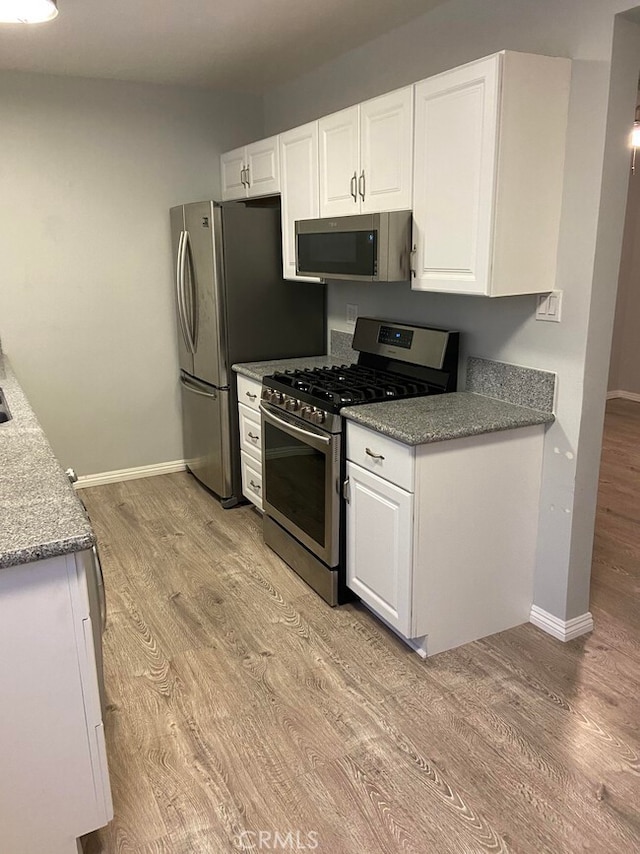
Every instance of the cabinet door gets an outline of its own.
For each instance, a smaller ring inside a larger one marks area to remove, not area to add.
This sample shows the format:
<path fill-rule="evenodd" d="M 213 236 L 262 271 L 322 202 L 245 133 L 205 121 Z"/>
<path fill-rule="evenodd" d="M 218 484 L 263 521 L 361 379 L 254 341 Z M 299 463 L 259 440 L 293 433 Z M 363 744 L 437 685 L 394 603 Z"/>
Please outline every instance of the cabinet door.
<path fill-rule="evenodd" d="M 222 154 L 220 159 L 221 165 L 221 193 L 223 201 L 244 198 L 247 194 L 246 184 L 244 181 L 244 170 L 246 166 L 245 155 L 245 148 L 244 147 Z"/>
<path fill-rule="evenodd" d="M 75 838 L 105 825 L 113 816 L 108 778 L 86 584 L 72 555 L 45 559 L 0 571 L 0 682 L 3 691 L 0 706 L 0 750 L 2 773 L 0 780 L 0 851 L 12 854 L 32 854 L 36 852 L 76 851 Z"/>
<path fill-rule="evenodd" d="M 280 192 L 278 137 L 274 136 L 251 144 L 246 147 L 246 156 L 248 191 L 248 196 L 261 196 Z"/>
<path fill-rule="evenodd" d="M 415 259 L 415 278 L 411 284 L 416 289 L 479 294 L 488 293 L 491 262 L 498 127 L 498 115 L 501 55 L 496 55 L 422 81 L 415 88 L 414 191 L 413 195 Z"/>
<path fill-rule="evenodd" d="M 314 121 L 280 135 L 281 202 L 283 253 L 283 278 L 288 279 L 304 279 L 296 275 L 295 242 L 295 220 L 317 218 L 319 213 L 318 140 L 318 123 Z M 313 281 L 321 281 L 317 279 L 306 279 Z"/>
<path fill-rule="evenodd" d="M 408 638 L 411 632 L 411 606 L 413 518 L 414 495 L 348 462 L 347 469 L 349 500 L 347 506 L 347 586 L 353 591 L 389 624 Z"/>
<path fill-rule="evenodd" d="M 248 454 L 244 451 L 241 451 L 241 465 L 242 487 L 244 496 L 256 506 L 261 511 L 263 511 L 262 490 L 262 471 L 261 462 Z"/>
<path fill-rule="evenodd" d="M 412 185 L 413 87 L 407 87 L 360 104 L 360 136 L 361 170 L 358 177 L 358 191 L 360 196 L 362 212 L 411 209 Z"/>
<path fill-rule="evenodd" d="M 253 457 L 260 463 L 262 455 L 261 430 L 261 422 L 259 413 L 243 404 L 239 404 L 239 414 L 240 446 L 242 451 Z"/>
<path fill-rule="evenodd" d="M 318 121 L 319 131 L 320 215 L 324 217 L 346 215 L 360 212 L 359 198 L 357 190 L 357 182 L 359 166 L 359 107 L 356 106 L 323 118 Z"/>

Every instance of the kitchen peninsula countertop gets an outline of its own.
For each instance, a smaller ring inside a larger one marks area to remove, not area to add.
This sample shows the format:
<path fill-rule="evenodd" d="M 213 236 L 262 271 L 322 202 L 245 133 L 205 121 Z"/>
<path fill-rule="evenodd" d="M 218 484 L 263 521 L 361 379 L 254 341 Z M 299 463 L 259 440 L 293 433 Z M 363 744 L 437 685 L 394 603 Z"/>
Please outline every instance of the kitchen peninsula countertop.
<path fill-rule="evenodd" d="M 95 535 L 74 490 L 60 466 L 39 423 L 11 369 L 7 359 L 0 352 L 0 385 L 12 417 L 10 421 L 0 424 L 0 569 L 86 549 L 95 544 Z"/>

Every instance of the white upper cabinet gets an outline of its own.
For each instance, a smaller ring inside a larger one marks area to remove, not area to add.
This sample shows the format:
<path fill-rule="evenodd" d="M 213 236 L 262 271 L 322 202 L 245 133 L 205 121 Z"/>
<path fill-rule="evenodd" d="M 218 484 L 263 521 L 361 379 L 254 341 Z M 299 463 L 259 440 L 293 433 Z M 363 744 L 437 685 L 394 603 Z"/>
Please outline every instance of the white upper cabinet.
<path fill-rule="evenodd" d="M 220 159 L 221 165 L 221 185 L 222 201 L 242 198 L 246 197 L 246 185 L 244 180 L 246 164 L 246 159 L 245 146 L 244 147 L 222 154 Z"/>
<path fill-rule="evenodd" d="M 359 212 L 359 197 L 357 187 L 359 160 L 359 107 L 356 106 L 323 118 L 319 120 L 320 170 L 320 215 L 324 217 L 351 214 Z"/>
<path fill-rule="evenodd" d="M 221 155 L 221 189 L 223 201 L 279 193 L 280 187 L 278 137 L 274 136 Z"/>
<path fill-rule="evenodd" d="M 319 217 L 318 144 L 318 122 L 315 121 L 280 135 L 280 160 L 283 260 L 283 278 L 296 280 L 305 278 L 296 275 L 295 238 L 295 221 Z"/>
<path fill-rule="evenodd" d="M 571 61 L 506 51 L 419 82 L 415 87 L 414 184 L 413 197 L 414 225 L 414 289 L 495 296 L 551 291 L 554 287 L 562 191 Z"/>
<path fill-rule="evenodd" d="M 407 210 L 411 208 L 412 196 L 413 87 L 407 87 L 360 104 L 360 172 L 358 176 L 358 189 L 363 213 L 391 210 Z"/>
<path fill-rule="evenodd" d="M 334 216 L 390 210 L 410 209 L 411 205 L 412 127 L 412 87 L 406 87 L 323 118 L 319 120 L 320 192 L 320 216 Z"/>

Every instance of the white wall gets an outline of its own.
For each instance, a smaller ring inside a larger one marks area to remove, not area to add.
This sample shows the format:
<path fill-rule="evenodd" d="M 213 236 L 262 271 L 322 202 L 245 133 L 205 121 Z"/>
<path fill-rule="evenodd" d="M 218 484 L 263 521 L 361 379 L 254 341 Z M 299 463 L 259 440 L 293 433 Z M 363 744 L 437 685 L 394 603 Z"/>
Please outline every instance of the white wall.
<path fill-rule="evenodd" d="M 0 74 L 0 334 L 3 346 L 61 462 L 85 474 L 176 460 L 182 457 L 168 208 L 178 203 L 219 195 L 218 153 L 262 135 L 262 108 L 257 98 L 158 86 L 13 73 Z"/>
<path fill-rule="evenodd" d="M 346 303 L 356 303 L 361 313 L 449 326 L 463 331 L 463 355 L 472 354 L 558 372 L 556 422 L 547 432 L 539 526 L 535 604 L 565 620 L 588 611 L 593 516 L 602 414 L 624 206 L 624 183 L 628 161 L 623 147 L 614 147 L 603 200 L 611 224 L 598 232 L 614 21 L 614 15 L 631 4 L 612 0 L 511 0 L 507 3 L 496 0 L 453 0 L 414 22 L 392 32 L 291 83 L 270 91 L 265 99 L 266 134 L 273 133 L 503 48 L 571 57 L 573 61 L 569 127 L 558 265 L 557 287 L 564 290 L 563 323 L 559 325 L 534 321 L 535 297 L 491 299 L 412 293 L 407 285 L 329 284 L 330 326 L 345 329 Z M 632 117 L 636 72 L 626 65 L 617 81 L 621 103 L 611 130 L 618 142 L 628 131 L 623 109 Z M 592 344 L 601 364 L 586 374 L 588 349 Z M 593 280 L 597 235 L 602 243 L 597 280 Z M 592 299 L 599 305 L 597 315 L 589 317 Z M 584 433 L 584 420 L 590 421 L 590 436 Z"/>

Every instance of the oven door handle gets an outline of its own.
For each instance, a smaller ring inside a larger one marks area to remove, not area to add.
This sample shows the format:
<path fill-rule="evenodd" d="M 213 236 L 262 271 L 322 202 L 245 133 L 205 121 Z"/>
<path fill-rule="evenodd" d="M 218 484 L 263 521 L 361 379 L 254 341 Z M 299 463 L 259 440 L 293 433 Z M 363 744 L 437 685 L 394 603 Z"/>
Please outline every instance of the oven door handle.
<path fill-rule="evenodd" d="M 319 433 L 306 431 L 288 421 L 276 416 L 272 411 L 267 409 L 262 402 L 259 408 L 265 419 L 276 426 L 291 434 L 302 438 L 312 447 L 323 449 L 328 447 L 331 443 L 332 439 L 332 435 L 323 435 Z"/>

